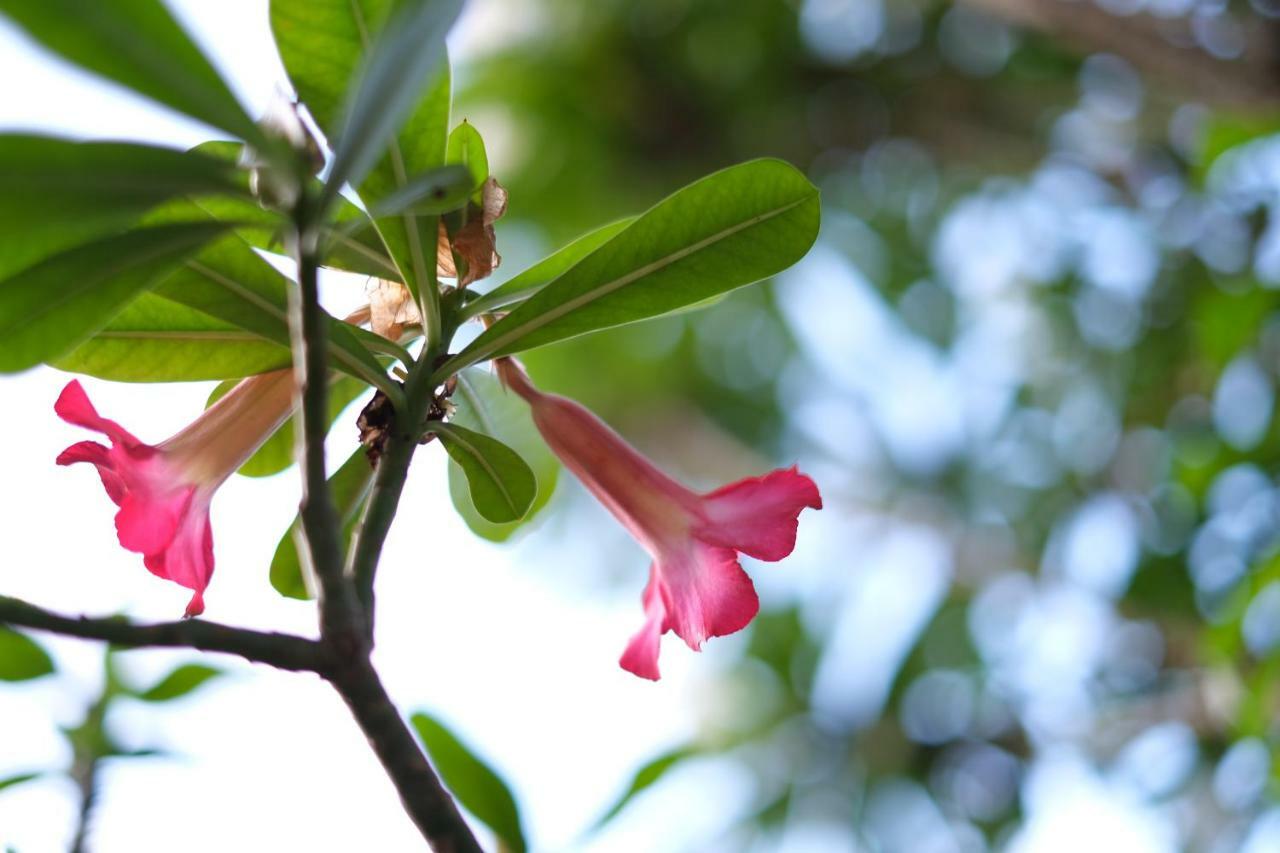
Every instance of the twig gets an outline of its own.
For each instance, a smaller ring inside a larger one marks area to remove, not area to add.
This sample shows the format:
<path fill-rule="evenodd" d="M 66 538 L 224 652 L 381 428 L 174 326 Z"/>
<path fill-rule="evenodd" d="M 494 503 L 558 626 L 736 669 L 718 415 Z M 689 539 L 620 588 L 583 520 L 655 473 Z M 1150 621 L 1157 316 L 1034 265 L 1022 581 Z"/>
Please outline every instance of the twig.
<path fill-rule="evenodd" d="M 98 640 L 124 647 L 186 647 L 204 651 L 237 655 L 251 661 L 290 671 L 320 671 L 323 659 L 321 645 L 315 641 L 294 635 L 237 628 L 199 619 L 141 625 L 119 618 L 97 618 L 60 615 L 12 597 L 0 596 L 0 624 L 81 638 Z"/>

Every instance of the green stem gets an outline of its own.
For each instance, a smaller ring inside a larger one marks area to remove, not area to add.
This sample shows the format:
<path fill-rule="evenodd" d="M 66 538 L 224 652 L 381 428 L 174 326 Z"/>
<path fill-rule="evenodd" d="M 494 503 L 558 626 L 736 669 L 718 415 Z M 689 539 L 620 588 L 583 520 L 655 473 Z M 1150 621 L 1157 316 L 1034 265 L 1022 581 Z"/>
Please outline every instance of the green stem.
<path fill-rule="evenodd" d="M 416 439 L 405 434 L 398 424 L 378 462 L 378 468 L 359 528 L 351 549 L 347 572 L 354 581 L 357 595 L 365 612 L 368 630 L 373 630 L 374 598 L 374 579 L 385 539 L 396 514 L 412 457 L 416 447 Z"/>
<path fill-rule="evenodd" d="M 443 331 L 440 291 L 436 268 L 436 232 L 439 227 L 439 217 L 431 217 L 428 221 L 432 239 L 428 244 L 432 250 L 431 257 L 424 281 L 420 282 L 421 291 L 425 337 L 424 353 L 441 351 L 446 344 L 442 337 Z"/>
<path fill-rule="evenodd" d="M 436 351 L 424 345 L 423 353 L 408 376 L 405 387 L 408 404 L 404 410 L 397 411 L 395 426 L 379 461 L 374 483 L 348 560 L 347 573 L 354 581 L 357 593 L 365 612 L 368 629 L 372 632 L 375 608 L 374 580 L 384 542 L 396 514 L 409 469 L 436 386 L 429 383 L 431 366 Z"/>

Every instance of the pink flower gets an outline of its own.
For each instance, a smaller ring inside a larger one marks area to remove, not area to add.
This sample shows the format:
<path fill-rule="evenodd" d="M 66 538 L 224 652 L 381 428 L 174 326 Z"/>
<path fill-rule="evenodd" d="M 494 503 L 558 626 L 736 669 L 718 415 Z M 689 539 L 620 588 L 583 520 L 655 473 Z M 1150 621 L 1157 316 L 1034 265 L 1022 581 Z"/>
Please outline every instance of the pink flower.
<path fill-rule="evenodd" d="M 209 509 L 214 492 L 266 439 L 290 414 L 293 407 L 293 371 L 286 369 L 245 379 L 179 433 L 156 446 L 145 444 L 118 424 L 99 415 L 76 379 L 67 384 L 54 406 L 56 413 L 67 422 L 102 433 L 110 439 L 111 447 L 87 440 L 70 446 L 57 457 L 58 466 L 84 462 L 95 465 L 109 497 L 119 508 L 115 518 L 119 542 L 125 549 L 144 554 L 144 564 L 152 573 L 194 591 L 184 615 L 191 617 L 204 612 L 203 592 L 208 585 L 214 565 Z"/>
<path fill-rule="evenodd" d="M 746 479 L 704 495 L 697 494 L 666 475 L 587 409 L 570 399 L 537 391 L 517 363 L 505 358 L 496 363 L 504 383 L 530 404 L 535 424 L 552 451 L 641 544 L 654 560 L 643 596 L 646 621 L 624 651 L 619 665 L 640 677 L 657 681 L 660 636 L 672 630 L 696 651 L 708 637 L 728 635 L 746 626 L 758 611 L 758 599 L 752 582 L 738 563 L 738 552 L 761 560 L 778 561 L 791 553 L 795 544 L 799 513 L 806 507 L 821 509 L 822 503 L 816 484 L 793 467 Z"/>

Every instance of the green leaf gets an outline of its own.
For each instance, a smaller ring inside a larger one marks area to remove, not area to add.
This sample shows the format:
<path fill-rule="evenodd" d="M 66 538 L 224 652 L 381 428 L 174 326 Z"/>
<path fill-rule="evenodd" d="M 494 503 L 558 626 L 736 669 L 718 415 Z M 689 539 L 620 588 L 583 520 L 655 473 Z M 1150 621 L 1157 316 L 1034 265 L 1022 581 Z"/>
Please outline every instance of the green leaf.
<path fill-rule="evenodd" d="M 147 690 L 136 693 L 136 698 L 148 702 L 166 702 L 186 696 L 210 680 L 224 674 L 223 670 L 200 664 L 185 664 L 176 668 Z"/>
<path fill-rule="evenodd" d="M 358 187 L 373 167 L 434 78 L 438 78 L 445 59 L 445 37 L 461 11 L 461 0 L 405 0 L 394 5 L 386 23 L 365 52 L 361 69 L 349 81 L 334 146 L 334 157 L 327 187 L 332 197 L 346 182 Z M 407 173 L 412 174 L 410 164 L 405 164 Z"/>
<path fill-rule="evenodd" d="M 33 640 L 23 634 L 7 628 L 0 627 L 0 681 L 26 681 L 50 674 L 55 671 L 54 663 L 46 651 Z"/>
<path fill-rule="evenodd" d="M 200 154 L 144 145 L 112 142 L 80 142 L 50 137 L 13 134 L 0 136 L 0 233 L 5 234 L 5 250 L 0 256 L 0 278 L 78 244 L 122 230 L 150 208 L 170 198 L 187 194 L 238 193 L 242 187 L 234 178 L 234 164 Z"/>
<path fill-rule="evenodd" d="M 288 317 L 288 291 L 291 281 L 254 251 L 236 234 L 229 234 L 188 260 L 154 289 L 156 294 L 258 336 L 285 348 L 291 345 Z M 329 330 L 329 348 L 333 367 L 396 394 L 399 388 L 386 376 L 385 369 L 356 337 L 351 326 L 331 318 Z M 189 214 L 209 217 L 186 202 L 155 213 L 156 219 Z"/>
<path fill-rule="evenodd" d="M 0 372 L 16 372 L 63 355 L 80 342 L 105 326 L 135 296 L 171 274 L 182 259 L 226 229 L 224 224 L 207 222 L 166 225 L 139 229 L 89 243 L 48 258 L 0 282 Z"/>
<path fill-rule="evenodd" d="M 7 777 L 0 780 L 0 791 L 40 778 L 47 774 L 43 772 L 28 772 Z"/>
<path fill-rule="evenodd" d="M 234 379 L 288 366 L 292 360 L 289 348 L 153 293 L 143 293 L 130 303 L 99 332 L 66 355 L 50 363 L 59 369 L 116 381 L 135 382 L 168 382 Z"/>
<path fill-rule="evenodd" d="M 431 423 L 428 429 L 439 437 L 451 459 L 461 467 L 469 485 L 471 498 L 479 514 L 488 521 L 499 523 L 514 522 L 524 517 L 530 508 L 537 490 L 536 479 L 528 464 L 511 448 L 494 438 L 454 424 Z"/>
<path fill-rule="evenodd" d="M 473 200 L 478 204 L 482 204 L 482 197 L 478 189 L 490 176 L 489 164 L 483 139 L 478 131 L 465 120 L 450 133 L 448 138 L 445 161 L 450 164 L 458 164 L 468 169 L 472 178 L 473 185 L 477 190 Z"/>
<path fill-rule="evenodd" d="M 348 546 L 373 480 L 374 471 L 365 455 L 363 448 L 359 448 L 328 480 L 332 498 L 342 526 L 341 542 L 344 549 Z M 279 543 L 270 565 L 270 583 L 282 596 L 305 600 L 315 597 L 303 569 L 298 547 L 298 539 L 302 535 L 301 520 L 296 518 Z"/>
<path fill-rule="evenodd" d="M 437 719 L 424 712 L 412 714 L 411 721 L 426 749 L 432 763 L 446 786 L 464 808 L 495 833 L 504 850 L 514 853 L 524 853 L 527 847 L 518 807 L 509 787 L 494 771 Z"/>
<path fill-rule="evenodd" d="M 453 211 L 465 205 L 475 186 L 471 172 L 464 166 L 448 165 L 419 174 L 377 204 L 371 211 L 372 216 L 380 219 L 407 211 L 420 215 L 436 215 Z"/>
<path fill-rule="evenodd" d="M 523 301 L 562 275 L 576 264 L 606 243 L 635 221 L 636 217 L 629 217 L 606 225 L 583 235 L 484 295 L 466 304 L 463 314 L 469 318 Z"/>
<path fill-rule="evenodd" d="M 332 229 L 325 229 L 325 243 L 322 247 L 322 265 L 366 275 L 398 279 L 398 271 L 372 222 L 363 210 L 344 198 L 339 198 L 332 216 Z M 222 195 L 194 198 L 194 203 L 212 219 L 235 224 L 238 235 L 252 247 L 279 254 L 287 254 L 284 238 L 290 223 L 277 212 L 264 208 L 253 198 Z M 191 150 L 232 164 L 239 163 L 244 147 L 241 143 L 218 141 L 202 143 Z M 246 195 L 248 191 L 248 175 L 242 171 L 239 176 Z M 318 179 L 313 182 L 314 192 L 321 190 Z"/>
<path fill-rule="evenodd" d="M 634 798 L 657 782 L 678 764 L 689 758 L 699 756 L 699 750 L 692 746 L 684 746 L 665 753 L 651 760 L 636 771 L 626 791 L 601 817 L 594 825 L 591 831 L 597 831 L 619 814 Z"/>
<path fill-rule="evenodd" d="M 271 0 L 271 25 L 286 69 L 300 97 L 334 145 L 342 138 L 344 99 L 368 58 L 395 5 L 391 0 Z M 435 72 L 435 82 L 421 92 L 421 80 L 402 79 L 401 95 L 410 91 L 417 100 L 399 132 L 382 142 L 390 143 L 385 153 L 356 189 L 369 209 L 406 186 L 416 176 L 444 165 L 449 119 L 451 85 L 446 53 L 440 48 L 425 76 Z M 420 281 L 434 281 L 437 224 L 434 217 L 419 218 L 413 211 L 379 221 L 376 226 L 399 272 L 381 277 L 403 280 L 417 297 Z M 418 18 L 435 14 L 448 19 L 455 1 L 437 4 L 434 12 L 419 0 L 413 0 L 407 12 Z M 402 27 L 399 38 L 403 48 L 408 33 Z M 372 81 L 366 73 L 360 80 L 366 85 Z M 409 45 L 418 52 L 420 45 Z"/>
<path fill-rule="evenodd" d="M 795 168 L 779 160 L 761 159 L 734 166 L 708 176 L 670 196 L 485 331 L 440 371 L 445 375 L 471 363 L 536 347 L 593 331 L 665 314 L 776 274 L 802 258 L 817 236 L 820 213 L 818 190 Z"/>
<path fill-rule="evenodd" d="M 473 532 L 490 541 L 499 542 L 507 540 L 522 526 L 532 520 L 553 495 L 560 467 L 556 458 L 547 447 L 534 425 L 528 406 L 516 396 L 504 390 L 495 376 L 479 367 L 460 372 L 452 400 L 456 409 L 449 422 L 491 435 L 511 447 L 527 462 L 536 479 L 536 496 L 522 520 L 505 523 L 494 523 L 480 514 L 473 501 L 463 469 L 451 460 L 448 471 L 449 492 L 455 508 Z"/>
<path fill-rule="evenodd" d="M 252 477 L 264 477 L 273 475 L 285 470 L 295 462 L 295 443 L 296 427 L 294 419 L 290 416 L 238 470 L 241 475 Z M 352 377 L 334 374 L 328 397 L 328 423 L 331 427 L 343 410 L 369 388 L 367 384 Z M 237 385 L 236 381 L 226 381 L 217 386 L 209 396 L 206 406 L 210 406 Z"/>
<path fill-rule="evenodd" d="M 75 64 L 171 108 L 253 143 L 262 141 L 262 134 L 205 56 L 172 17 L 163 3 L 157 0 L 0 0 L 0 12 L 48 49 Z"/>

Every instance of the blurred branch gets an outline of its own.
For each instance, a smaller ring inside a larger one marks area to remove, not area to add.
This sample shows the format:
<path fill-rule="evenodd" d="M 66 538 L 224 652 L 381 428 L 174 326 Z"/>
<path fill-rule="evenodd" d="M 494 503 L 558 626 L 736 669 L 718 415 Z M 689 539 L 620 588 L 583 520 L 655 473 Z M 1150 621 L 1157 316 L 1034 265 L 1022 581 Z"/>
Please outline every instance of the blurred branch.
<path fill-rule="evenodd" d="M 0 595 L 0 625 L 25 628 L 85 639 L 99 640 L 123 647 L 175 647 L 238 655 L 250 661 L 267 664 L 283 670 L 317 672 L 321 667 L 321 647 L 317 642 L 293 635 L 237 628 L 197 619 L 173 622 L 138 625 L 121 618 L 99 618 L 60 615 L 15 598 Z"/>
<path fill-rule="evenodd" d="M 1084 52 L 1107 52 L 1122 57 L 1153 81 L 1211 105 L 1244 108 L 1274 107 L 1280 100 L 1280 59 L 1276 52 L 1277 38 L 1272 26 L 1254 17 L 1254 25 L 1241 24 L 1245 38 L 1244 53 L 1237 59 L 1218 59 L 1196 45 L 1190 17 L 1161 19 L 1148 14 L 1116 16 L 1090 2 L 1062 0 L 957 0 L 969 6 L 1016 25 L 1044 32 Z"/>

